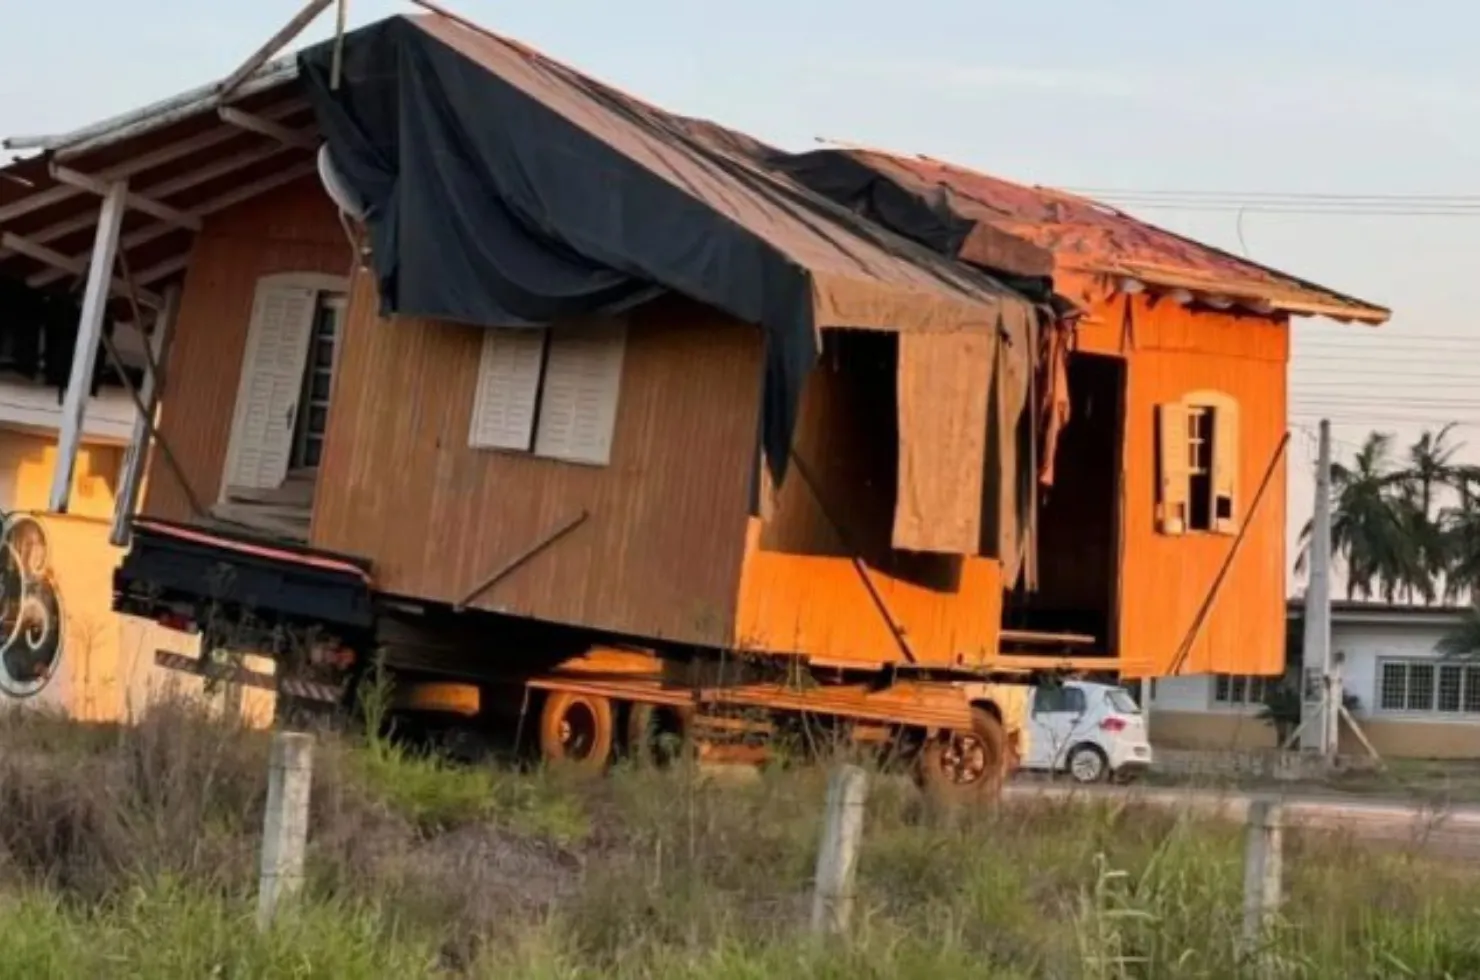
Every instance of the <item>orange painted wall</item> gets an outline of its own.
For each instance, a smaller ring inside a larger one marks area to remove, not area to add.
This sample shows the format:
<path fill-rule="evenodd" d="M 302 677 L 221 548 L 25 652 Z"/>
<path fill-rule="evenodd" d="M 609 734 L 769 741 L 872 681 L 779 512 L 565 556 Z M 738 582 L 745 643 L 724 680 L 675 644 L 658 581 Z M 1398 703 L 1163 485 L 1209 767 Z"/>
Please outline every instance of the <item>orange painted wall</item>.
<path fill-rule="evenodd" d="M 1003 597 L 999 563 L 990 558 L 902 553 L 892 548 L 896 469 L 895 343 L 888 335 L 828 334 L 823 355 L 804 386 L 794 441 L 796 459 L 782 485 L 775 491 L 763 473 L 763 516 L 750 522 L 735 622 L 736 644 L 742 649 L 803 655 L 820 662 L 866 666 L 908 662 L 891 630 L 890 618 L 903 629 L 910 652 L 920 664 L 957 666 L 982 664 L 997 652 Z M 882 614 L 851 558 L 860 554 L 889 615 Z"/>
<path fill-rule="evenodd" d="M 1125 676 L 1163 675 L 1169 671 L 1235 540 L 1233 536 L 1207 533 L 1166 536 L 1156 529 L 1155 407 L 1196 390 L 1214 389 L 1232 396 L 1240 405 L 1240 514 L 1250 527 L 1180 672 L 1187 674 L 1211 672 L 1274 674 L 1284 670 L 1286 534 L 1285 530 L 1287 449 L 1256 509 L 1256 492 L 1287 428 L 1286 382 L 1290 331 L 1286 320 L 1188 309 L 1164 299 L 1156 303 L 1143 295 L 1098 297 L 1080 332 L 1081 350 L 1123 355 L 1127 360 L 1127 406 L 1123 456 L 1122 575 L 1118 644 Z"/>
<path fill-rule="evenodd" d="M 206 508 L 217 502 L 256 287 L 261 276 L 292 272 L 348 275 L 352 252 L 332 205 L 314 178 L 308 178 L 208 218 L 196 239 L 185 278 L 180 311 L 169 356 L 160 412 L 160 434 L 172 450 L 197 500 Z M 178 478 L 156 447 L 151 456 L 141 511 L 151 516 L 184 521 L 196 518 Z"/>

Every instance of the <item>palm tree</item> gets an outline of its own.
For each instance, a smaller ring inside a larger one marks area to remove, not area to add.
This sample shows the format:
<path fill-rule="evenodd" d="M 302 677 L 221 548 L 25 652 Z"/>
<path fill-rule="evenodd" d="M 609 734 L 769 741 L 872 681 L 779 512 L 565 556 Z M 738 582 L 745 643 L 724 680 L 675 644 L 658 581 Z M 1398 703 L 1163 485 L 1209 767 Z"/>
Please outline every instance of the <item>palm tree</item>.
<path fill-rule="evenodd" d="M 1418 440 L 1408 449 L 1408 466 L 1404 476 L 1405 480 L 1414 490 L 1421 513 L 1426 519 L 1432 517 L 1436 490 L 1453 484 L 1456 473 L 1453 457 L 1464 446 L 1451 444 L 1446 441 L 1457 423 L 1448 423 L 1436 432 L 1424 431 Z"/>
<path fill-rule="evenodd" d="M 1358 450 L 1351 466 L 1333 462 L 1331 466 L 1331 545 L 1333 555 L 1341 557 L 1347 571 L 1347 598 L 1368 598 L 1376 594 L 1391 603 L 1399 590 L 1417 581 L 1422 564 L 1420 547 L 1411 534 L 1413 515 L 1405 511 L 1401 493 L 1407 474 L 1393 466 L 1391 433 L 1372 432 Z M 1300 552 L 1296 565 L 1296 573 L 1303 573 L 1307 567 L 1313 523 L 1308 521 L 1301 534 Z"/>

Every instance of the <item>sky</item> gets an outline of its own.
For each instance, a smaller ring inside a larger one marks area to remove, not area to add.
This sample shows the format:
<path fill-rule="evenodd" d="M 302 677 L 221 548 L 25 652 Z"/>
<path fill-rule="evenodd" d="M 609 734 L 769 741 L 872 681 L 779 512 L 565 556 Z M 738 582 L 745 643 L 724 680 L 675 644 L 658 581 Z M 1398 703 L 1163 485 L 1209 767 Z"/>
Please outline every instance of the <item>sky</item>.
<path fill-rule="evenodd" d="M 1410 442 L 1421 429 L 1456 420 L 1466 458 L 1480 463 L 1480 344 L 1470 292 L 1480 274 L 1480 64 L 1474 53 L 1480 5 L 1432 0 L 1243 0 L 1239 2 L 910 0 L 754 0 L 727 4 L 674 0 L 547 0 L 541 3 L 447 0 L 452 9 L 669 109 L 709 117 L 782 146 L 804 149 L 820 138 L 926 154 L 1029 183 L 1138 192 L 1126 209 L 1178 231 L 1395 310 L 1391 324 L 1380 329 L 1298 320 L 1291 373 L 1292 429 L 1289 522 L 1293 539 L 1310 512 L 1316 419 L 1332 418 L 1337 457 L 1348 456 L 1374 427 Z M 0 67 L 0 136 L 64 131 L 222 77 L 297 11 L 299 0 L 150 0 L 146 5 L 104 0 L 9 1 Z M 1271 213 L 1248 207 L 1210 207 L 1206 198 L 1148 198 L 1145 192 L 1206 192 L 1301 195 L 1301 202 L 1326 201 L 1324 213 Z M 352 25 L 414 8 L 400 0 L 348 0 Z M 1380 214 L 1350 214 L 1350 201 L 1309 195 L 1388 195 Z M 1414 200 L 1437 195 L 1464 198 L 1459 204 Z M 307 38 L 327 35 L 326 15 Z"/>

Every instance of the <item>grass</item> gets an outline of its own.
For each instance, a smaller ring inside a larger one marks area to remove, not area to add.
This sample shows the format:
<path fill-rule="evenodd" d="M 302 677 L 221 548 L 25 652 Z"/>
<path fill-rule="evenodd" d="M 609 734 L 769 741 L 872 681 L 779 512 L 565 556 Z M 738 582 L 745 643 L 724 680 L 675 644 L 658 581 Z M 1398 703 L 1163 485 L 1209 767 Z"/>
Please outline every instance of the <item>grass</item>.
<path fill-rule="evenodd" d="M 307 888 L 276 928 L 262 935 L 252 926 L 257 837 L 265 791 L 266 739 L 167 705 L 130 729 L 83 729 L 40 716 L 0 720 L 0 944 L 0 977 L 764 978 L 1218 978 L 1260 975 L 1237 955 L 1242 866 L 1240 829 L 1133 804 L 1040 799 L 987 812 L 944 815 L 924 808 L 911 788 L 875 779 L 869 800 L 853 925 L 844 941 L 816 942 L 805 931 L 825 777 L 817 769 L 779 769 L 738 785 L 682 772 L 621 771 L 594 783 L 495 769 L 463 769 L 385 745 L 325 737 L 316 751 Z M 1348 839 L 1292 835 L 1286 849 L 1288 903 L 1263 958 L 1283 977 L 1480 977 L 1480 873 L 1419 852 L 1367 849 Z"/>

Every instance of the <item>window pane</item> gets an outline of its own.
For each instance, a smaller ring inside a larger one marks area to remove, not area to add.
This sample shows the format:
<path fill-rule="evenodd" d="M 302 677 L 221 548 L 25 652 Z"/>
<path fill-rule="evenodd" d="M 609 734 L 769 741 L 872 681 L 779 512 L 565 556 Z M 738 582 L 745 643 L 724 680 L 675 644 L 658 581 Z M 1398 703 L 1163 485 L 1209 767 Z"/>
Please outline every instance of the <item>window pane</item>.
<path fill-rule="evenodd" d="M 317 371 L 312 378 L 310 396 L 315 401 L 328 401 L 331 387 L 331 374 L 326 371 Z"/>
<path fill-rule="evenodd" d="M 1409 673 L 1407 697 L 1407 709 L 1414 711 L 1432 711 L 1434 704 L 1434 693 L 1436 672 L 1434 664 L 1418 663 L 1408 664 Z"/>
<path fill-rule="evenodd" d="M 1064 693 L 1065 695 L 1065 711 L 1072 713 L 1083 713 L 1086 709 L 1086 703 L 1084 691 L 1078 688 L 1066 688 Z"/>
<path fill-rule="evenodd" d="M 306 467 L 316 467 L 320 465 L 322 450 L 322 441 L 319 437 L 310 436 L 305 439 L 302 465 Z"/>
<path fill-rule="evenodd" d="M 1228 703 L 1230 694 L 1229 689 L 1229 676 L 1220 674 L 1215 676 L 1214 701 L 1218 703 Z"/>
<path fill-rule="evenodd" d="M 1034 714 L 1056 713 L 1063 710 L 1064 699 L 1062 688 L 1054 687 L 1039 687 L 1036 691 L 1034 699 Z"/>
<path fill-rule="evenodd" d="M 1230 678 L 1230 688 L 1229 701 L 1234 704 L 1242 704 L 1247 702 L 1247 678 L 1241 675 L 1235 675 Z"/>
<path fill-rule="evenodd" d="M 1439 667 L 1437 707 L 1440 712 L 1456 712 L 1460 711 L 1463 668 L 1456 665 L 1443 665 Z"/>
<path fill-rule="evenodd" d="M 1379 706 L 1381 710 L 1395 711 L 1404 709 L 1407 675 L 1406 664 L 1388 662 L 1381 665 L 1381 677 L 1379 687 Z"/>
<path fill-rule="evenodd" d="M 1467 665 L 1464 669 L 1464 692 L 1463 705 L 1465 713 L 1475 713 L 1480 714 L 1480 667 Z"/>

